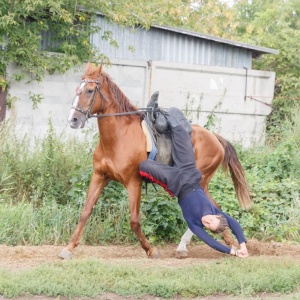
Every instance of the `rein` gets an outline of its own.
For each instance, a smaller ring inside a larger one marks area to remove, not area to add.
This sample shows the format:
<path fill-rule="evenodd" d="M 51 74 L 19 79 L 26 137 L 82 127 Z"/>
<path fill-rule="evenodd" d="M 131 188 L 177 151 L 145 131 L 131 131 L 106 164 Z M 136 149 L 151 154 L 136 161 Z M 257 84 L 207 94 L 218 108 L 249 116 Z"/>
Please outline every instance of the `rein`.
<path fill-rule="evenodd" d="M 90 115 L 89 118 L 93 117 L 98 118 L 114 116 L 118 116 L 127 115 L 138 114 L 140 112 L 152 112 L 154 111 L 153 108 L 139 108 L 135 111 L 132 111 L 119 113 L 103 114 L 98 114 Z"/>
<path fill-rule="evenodd" d="M 92 114 L 90 113 L 96 99 L 96 92 L 98 91 L 100 95 L 100 98 L 102 98 L 102 102 L 100 112 L 104 107 L 104 103 L 103 99 L 107 101 L 109 101 L 105 95 L 103 93 L 100 87 L 100 82 L 101 84 L 100 78 L 97 80 L 82 80 L 81 83 L 80 87 L 79 87 L 76 92 L 76 96 L 77 98 L 81 94 L 83 89 L 87 83 L 96 83 L 97 85 L 95 90 L 93 96 L 91 103 L 90 103 L 88 108 L 85 112 L 81 106 L 77 107 L 76 108 L 73 104 L 72 108 L 81 113 L 85 115 L 86 119 L 92 118 L 100 118 L 114 116 L 130 115 L 134 114 L 138 114 L 141 112 L 154 112 L 154 108 L 139 108 L 135 111 L 123 112 L 119 113 L 103 114 Z"/>

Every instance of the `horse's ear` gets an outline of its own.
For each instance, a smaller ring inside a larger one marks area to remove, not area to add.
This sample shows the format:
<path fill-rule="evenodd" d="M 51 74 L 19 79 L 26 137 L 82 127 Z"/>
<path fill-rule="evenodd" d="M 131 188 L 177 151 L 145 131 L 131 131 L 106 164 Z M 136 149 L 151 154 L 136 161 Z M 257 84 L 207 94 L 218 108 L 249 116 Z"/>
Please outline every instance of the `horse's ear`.
<path fill-rule="evenodd" d="M 102 69 L 103 65 L 101 63 L 98 67 L 98 75 L 100 76 L 102 73 Z"/>
<path fill-rule="evenodd" d="M 85 69 L 85 75 L 88 75 L 92 73 L 93 68 L 93 64 L 90 62 L 88 62 Z"/>

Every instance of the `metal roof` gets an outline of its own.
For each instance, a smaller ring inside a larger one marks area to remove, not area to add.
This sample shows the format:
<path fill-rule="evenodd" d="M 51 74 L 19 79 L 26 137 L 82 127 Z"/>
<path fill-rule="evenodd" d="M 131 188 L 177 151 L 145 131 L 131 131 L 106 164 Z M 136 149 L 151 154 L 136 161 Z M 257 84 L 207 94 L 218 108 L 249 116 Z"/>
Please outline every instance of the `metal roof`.
<path fill-rule="evenodd" d="M 189 30 L 178 28 L 167 26 L 152 25 L 151 27 L 160 29 L 173 32 L 182 34 L 188 36 L 192 36 L 198 38 L 204 39 L 209 41 L 213 41 L 218 43 L 230 45 L 235 47 L 248 49 L 253 51 L 253 57 L 256 57 L 261 54 L 278 54 L 279 52 L 278 50 L 270 48 L 262 47 L 231 40 L 218 37 L 212 35 L 195 32 Z"/>

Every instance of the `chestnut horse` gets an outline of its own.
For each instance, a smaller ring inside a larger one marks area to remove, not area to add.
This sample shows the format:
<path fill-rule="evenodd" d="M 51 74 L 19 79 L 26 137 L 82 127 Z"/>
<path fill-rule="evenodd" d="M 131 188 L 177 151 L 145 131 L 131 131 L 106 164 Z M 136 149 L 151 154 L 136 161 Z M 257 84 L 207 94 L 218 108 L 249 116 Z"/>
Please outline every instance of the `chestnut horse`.
<path fill-rule="evenodd" d="M 84 228 L 102 191 L 109 181 L 114 180 L 123 184 L 128 193 L 130 209 L 130 224 L 139 241 L 149 258 L 158 258 L 158 252 L 156 248 L 152 247 L 142 231 L 140 221 L 140 206 L 142 179 L 139 174 L 139 166 L 140 162 L 147 159 L 146 140 L 141 124 L 143 113 L 134 106 L 106 73 L 102 72 L 102 65 L 96 67 L 90 63 L 88 63 L 79 88 L 78 88 L 68 120 L 72 128 L 80 128 L 84 127 L 86 120 L 91 117 L 97 117 L 99 134 L 100 138 L 93 155 L 93 165 L 94 169 L 85 203 L 80 216 L 79 222 L 69 243 L 59 254 L 62 259 L 72 258 L 72 251 L 80 242 Z M 243 171 L 233 147 L 222 137 L 214 134 L 197 125 L 192 125 L 192 132 L 191 136 L 194 147 L 197 168 L 202 171 L 201 185 L 214 204 L 218 206 L 209 193 L 208 184 L 221 163 L 225 169 L 229 169 L 236 189 L 240 205 L 246 208 L 250 207 L 252 202 Z M 185 234 L 177 251 L 186 252 L 185 243 L 188 243 L 193 234 L 188 230 Z M 227 230 L 223 236 L 226 243 L 231 245 L 232 239 Z"/>

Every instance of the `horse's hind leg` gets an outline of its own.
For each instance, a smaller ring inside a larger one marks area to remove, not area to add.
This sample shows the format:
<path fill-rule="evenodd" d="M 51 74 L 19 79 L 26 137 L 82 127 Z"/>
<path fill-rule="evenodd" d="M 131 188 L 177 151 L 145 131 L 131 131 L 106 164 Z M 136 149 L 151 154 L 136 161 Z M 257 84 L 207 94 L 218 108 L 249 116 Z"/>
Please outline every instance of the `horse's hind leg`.
<path fill-rule="evenodd" d="M 188 257 L 188 251 L 186 246 L 189 245 L 193 235 L 193 232 L 188 228 L 187 230 L 182 237 L 180 243 L 177 248 L 176 251 L 176 258 L 184 258 Z"/>
<path fill-rule="evenodd" d="M 59 254 L 59 258 L 60 257 L 64 259 L 69 259 L 73 257 L 72 250 L 77 247 L 80 242 L 83 233 L 84 227 L 92 212 L 95 204 L 97 202 L 101 192 L 110 180 L 105 179 L 101 176 L 95 173 L 94 173 L 92 177 L 88 192 L 87 198 L 80 216 L 79 222 L 73 235 L 68 245 L 64 248 L 63 248 Z"/>

